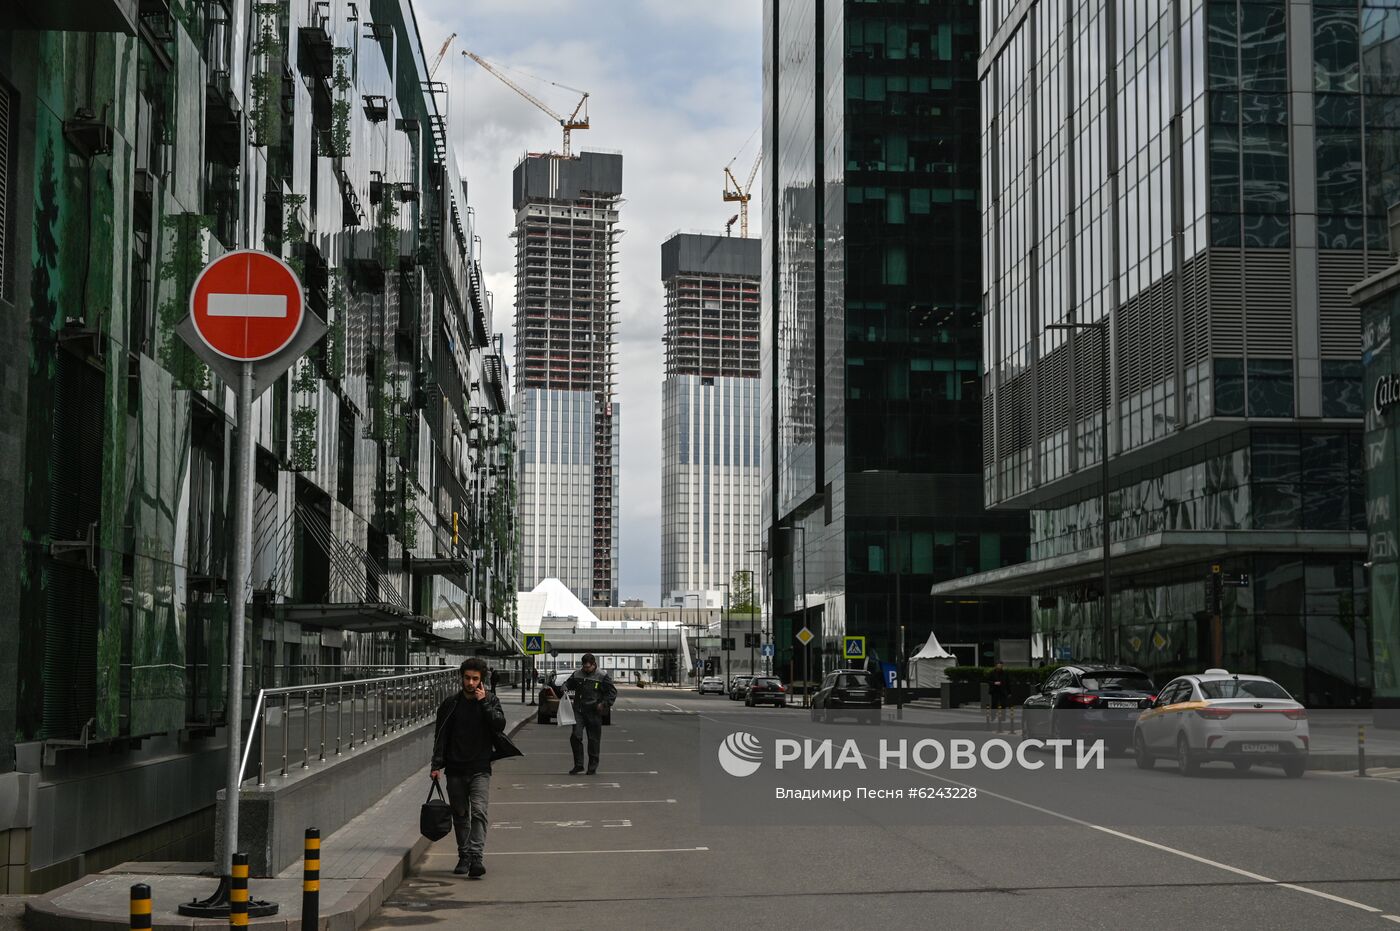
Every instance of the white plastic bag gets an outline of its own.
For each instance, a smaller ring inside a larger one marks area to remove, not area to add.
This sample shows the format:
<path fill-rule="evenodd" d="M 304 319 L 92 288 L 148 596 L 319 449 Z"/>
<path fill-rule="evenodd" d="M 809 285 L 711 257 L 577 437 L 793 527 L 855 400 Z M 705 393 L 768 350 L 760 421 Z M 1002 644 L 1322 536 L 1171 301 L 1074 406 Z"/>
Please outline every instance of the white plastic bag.
<path fill-rule="evenodd" d="M 565 695 L 560 698 L 556 719 L 558 726 L 565 726 L 572 727 L 576 722 L 572 699 L 569 695 Z"/>

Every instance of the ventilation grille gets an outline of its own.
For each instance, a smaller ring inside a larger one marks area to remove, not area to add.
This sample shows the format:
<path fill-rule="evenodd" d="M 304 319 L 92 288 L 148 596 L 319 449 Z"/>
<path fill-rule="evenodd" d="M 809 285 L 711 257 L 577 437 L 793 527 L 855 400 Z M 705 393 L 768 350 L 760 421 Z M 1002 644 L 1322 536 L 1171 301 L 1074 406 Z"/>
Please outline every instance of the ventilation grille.
<path fill-rule="evenodd" d="M 1069 427 L 1069 355 L 1067 340 L 1039 361 L 1037 372 L 1039 403 L 1039 438 L 1043 439 Z"/>
<path fill-rule="evenodd" d="M 1181 275 L 1183 346 L 1183 364 L 1189 366 L 1210 356 L 1209 289 L 1210 285 L 1208 252 L 1202 254 L 1184 263 Z"/>
<path fill-rule="evenodd" d="M 1244 349 L 1243 279 L 1241 264 L 1241 251 L 1237 249 L 1212 249 L 1209 267 L 1209 274 L 1211 355 L 1243 357 Z"/>
<path fill-rule="evenodd" d="M 1248 355 L 1252 357 L 1291 358 L 1294 354 L 1294 319 L 1292 263 L 1290 253 L 1282 250 L 1250 250 L 1245 253 L 1245 281 L 1244 286 L 1247 315 L 1246 327 Z"/>
<path fill-rule="evenodd" d="M 1360 251 L 1320 250 L 1318 258 L 1318 302 L 1320 353 L 1322 359 L 1355 360 L 1360 353 L 1360 335 L 1359 312 L 1347 292 L 1366 277 L 1365 255 Z"/>
<path fill-rule="evenodd" d="M 1172 309 L 1174 302 L 1172 278 L 1163 278 L 1123 305 L 1115 318 L 1115 332 L 1117 351 L 1116 372 L 1120 391 L 1129 395 L 1136 394 L 1168 378 L 1172 369 L 1171 336 L 1173 328 Z"/>

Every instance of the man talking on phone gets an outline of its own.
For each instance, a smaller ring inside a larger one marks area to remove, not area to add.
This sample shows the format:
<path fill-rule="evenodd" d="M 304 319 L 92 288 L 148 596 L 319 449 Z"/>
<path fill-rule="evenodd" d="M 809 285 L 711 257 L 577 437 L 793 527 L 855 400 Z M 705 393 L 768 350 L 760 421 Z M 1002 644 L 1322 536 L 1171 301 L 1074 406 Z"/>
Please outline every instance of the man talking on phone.
<path fill-rule="evenodd" d="M 587 775 L 595 774 L 599 765 L 602 721 L 605 710 L 613 705 L 617 696 L 616 688 L 609 676 L 598 669 L 595 655 L 587 652 L 582 658 L 581 669 L 573 673 L 563 685 L 563 690 L 574 694 L 575 723 L 571 731 L 570 742 L 575 764 L 569 775 L 584 774 L 584 738 L 587 737 Z"/>
<path fill-rule="evenodd" d="M 488 672 L 487 662 L 474 656 L 461 663 L 461 691 L 444 701 L 438 708 L 432 762 L 432 778 L 437 779 L 446 770 L 446 789 L 460 858 L 453 872 L 475 879 L 484 876 L 484 845 L 488 822 L 489 787 L 494 741 L 505 729 L 506 717 L 497 697 L 486 690 L 483 681 Z"/>

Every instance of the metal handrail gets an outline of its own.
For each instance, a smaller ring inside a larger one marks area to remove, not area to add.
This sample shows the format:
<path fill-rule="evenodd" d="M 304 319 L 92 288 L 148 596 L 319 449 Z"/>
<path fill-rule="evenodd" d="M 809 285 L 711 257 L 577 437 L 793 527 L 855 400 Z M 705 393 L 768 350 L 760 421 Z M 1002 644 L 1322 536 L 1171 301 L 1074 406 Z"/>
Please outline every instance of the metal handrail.
<path fill-rule="evenodd" d="M 311 759 L 311 715 L 313 707 L 318 707 L 321 713 L 318 763 L 326 759 L 327 720 L 331 689 L 335 690 L 336 725 L 334 755 L 340 755 L 345 705 L 350 704 L 349 751 L 355 750 L 357 736 L 361 745 L 431 717 L 442 700 L 459 686 L 457 666 L 442 666 L 429 671 L 301 686 L 287 686 L 259 690 L 252 714 L 239 769 L 239 785 L 246 781 L 249 760 L 258 734 L 258 786 L 266 786 L 266 763 L 267 715 L 272 704 L 279 704 L 282 714 L 282 761 L 280 775 L 286 777 L 291 749 L 289 744 L 291 712 L 300 710 L 302 718 L 302 769 L 309 768 Z M 364 706 L 356 731 L 357 706 L 361 701 Z M 312 700 L 319 693 L 319 704 L 314 706 Z"/>

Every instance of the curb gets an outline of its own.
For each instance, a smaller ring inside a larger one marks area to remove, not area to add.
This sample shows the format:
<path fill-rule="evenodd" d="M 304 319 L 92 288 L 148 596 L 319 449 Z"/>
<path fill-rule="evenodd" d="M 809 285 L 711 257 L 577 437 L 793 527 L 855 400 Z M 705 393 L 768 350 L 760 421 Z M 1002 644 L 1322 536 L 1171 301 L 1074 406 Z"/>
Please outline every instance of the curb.
<path fill-rule="evenodd" d="M 404 832 L 403 838 L 406 848 L 402 854 L 384 856 L 373 865 L 366 876 L 358 880 L 331 911 L 323 911 L 319 921 L 320 931 L 355 931 L 370 921 L 427 852 L 432 842 L 414 830 Z M 26 903 L 24 913 L 25 927 L 39 931 L 128 931 L 129 918 L 96 917 L 53 907 L 52 900 L 87 884 L 90 877 L 85 877 L 51 891 Z M 193 928 L 227 928 L 226 919 L 171 918 L 167 916 L 156 916 L 151 931 L 182 931 Z M 274 931 L 301 931 L 301 917 L 279 916 L 249 920 L 249 926 Z M 506 730 L 507 736 L 514 737 L 534 716 L 528 715 Z"/>

